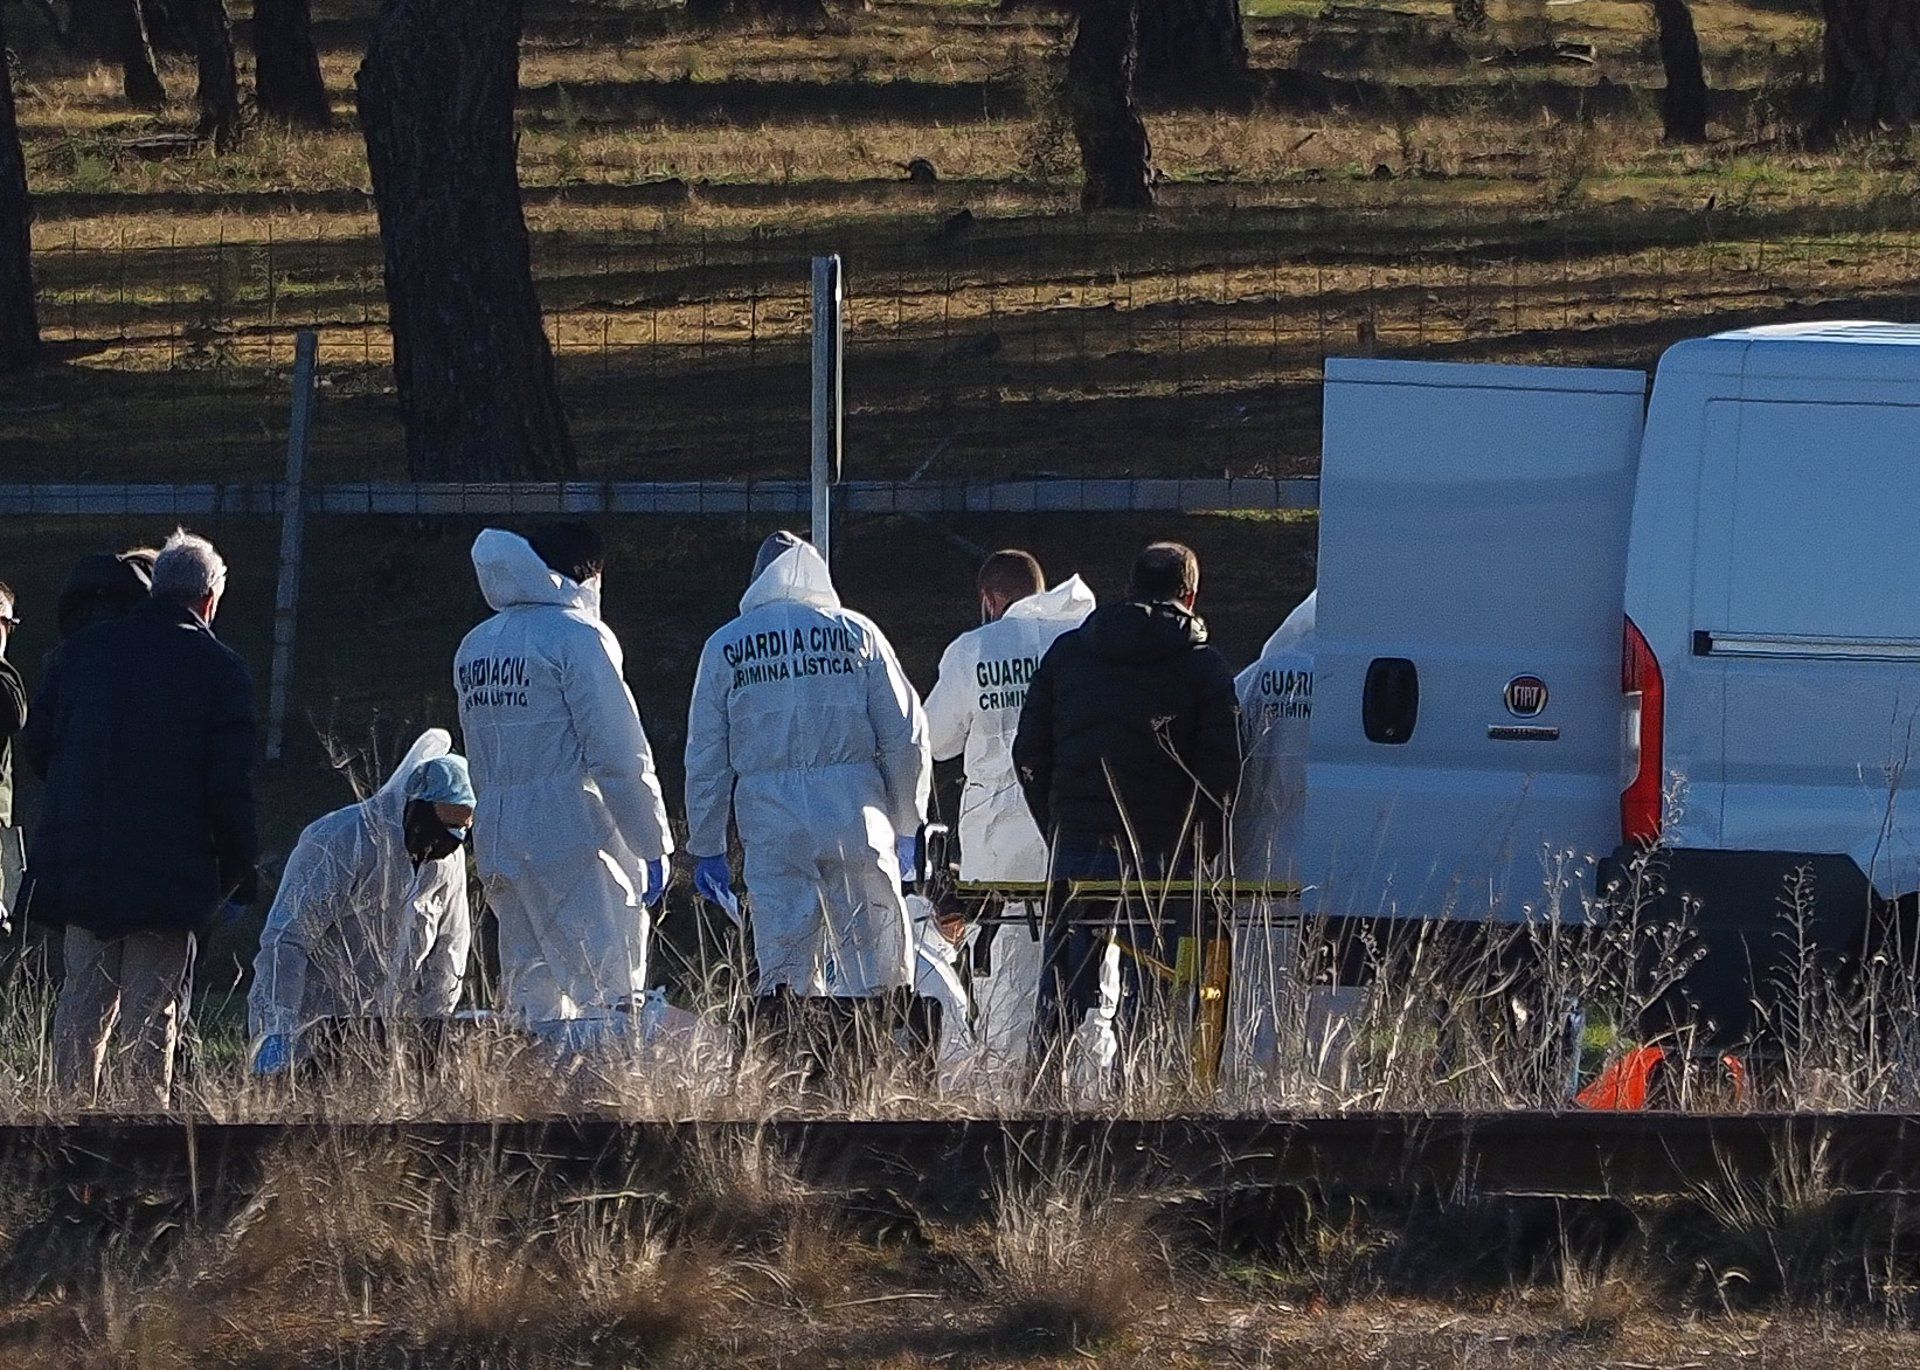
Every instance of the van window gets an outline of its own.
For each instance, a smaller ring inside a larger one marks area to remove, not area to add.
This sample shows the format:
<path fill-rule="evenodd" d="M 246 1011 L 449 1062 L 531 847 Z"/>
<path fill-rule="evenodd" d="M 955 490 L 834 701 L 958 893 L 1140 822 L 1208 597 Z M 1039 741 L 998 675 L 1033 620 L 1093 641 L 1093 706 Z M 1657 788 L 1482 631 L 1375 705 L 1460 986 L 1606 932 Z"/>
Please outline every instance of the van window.
<path fill-rule="evenodd" d="M 1739 407 L 1727 622 L 1710 628 L 1755 634 L 1920 640 L 1920 406 L 1747 402 Z"/>

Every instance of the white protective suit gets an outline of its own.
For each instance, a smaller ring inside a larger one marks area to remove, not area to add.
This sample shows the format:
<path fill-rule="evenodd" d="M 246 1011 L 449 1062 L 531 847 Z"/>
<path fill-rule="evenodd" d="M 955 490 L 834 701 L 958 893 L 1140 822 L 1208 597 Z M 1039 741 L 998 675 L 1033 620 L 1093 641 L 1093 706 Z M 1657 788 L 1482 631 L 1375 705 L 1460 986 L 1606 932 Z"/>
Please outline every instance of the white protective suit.
<path fill-rule="evenodd" d="M 730 810 L 742 840 L 761 995 L 784 983 L 800 994 L 866 997 L 912 984 L 913 945 L 901 885 L 895 838 L 916 833 L 925 816 L 932 776 L 925 717 L 889 643 L 872 621 L 842 607 L 825 563 L 813 546 L 800 543 L 779 554 L 749 586 L 736 619 L 709 638 L 701 655 L 688 724 L 686 789 L 690 852 L 699 857 L 725 853 Z"/>
<path fill-rule="evenodd" d="M 1243 772 L 1231 823 L 1235 878 L 1245 882 L 1286 882 L 1295 878 L 1294 859 L 1302 831 L 1313 688 L 1316 594 L 1310 593 L 1269 638 L 1259 659 L 1238 675 L 1236 682 L 1242 717 Z M 1281 1044 L 1301 1008 L 1301 989 L 1297 982 L 1298 936 L 1297 902 L 1269 898 L 1246 902 L 1236 934 L 1227 1056 L 1229 1078 L 1250 1087 L 1281 1066 Z"/>
<path fill-rule="evenodd" d="M 253 1038 L 295 1034 L 318 1019 L 334 1017 L 431 1018 L 451 1016 L 459 1000 L 471 945 L 465 850 L 415 868 L 406 848 L 404 830 L 406 783 L 421 763 L 451 753 L 453 740 L 445 730 L 431 728 L 416 741 L 383 786 L 367 800 L 329 813 L 307 826 L 290 855 L 260 941 L 249 999 L 249 1027 Z"/>
<path fill-rule="evenodd" d="M 926 706 L 934 758 L 941 761 L 964 757 L 965 782 L 960 809 L 961 879 L 969 881 L 1044 881 L 1048 875 L 1048 851 L 1015 774 L 1011 751 L 1029 681 L 1046 651 L 1059 636 L 1079 626 L 1096 606 L 1093 593 L 1076 574 L 1054 588 L 1015 601 L 999 619 L 962 634 L 946 650 Z M 1006 912 L 1011 921 L 994 928 L 974 928 L 969 939 L 989 938 L 985 973 L 976 973 L 972 981 L 981 1069 L 991 1078 L 1013 1079 L 1028 1053 L 1042 959 L 1036 926 L 1018 922 L 1027 906 L 1013 904 Z"/>
<path fill-rule="evenodd" d="M 478 803 L 473 844 L 479 873 L 498 923 L 503 999 L 508 1012 L 533 1028 L 576 1020 L 609 1020 L 632 1006 L 645 987 L 651 919 L 642 903 L 646 863 L 671 854 L 673 841 L 649 742 L 624 677 L 621 644 L 600 619 L 597 583 L 583 586 L 549 569 L 525 539 L 510 532 L 485 530 L 471 552 L 482 591 L 496 614 L 472 630 L 457 651 L 454 675 L 463 737 Z"/>

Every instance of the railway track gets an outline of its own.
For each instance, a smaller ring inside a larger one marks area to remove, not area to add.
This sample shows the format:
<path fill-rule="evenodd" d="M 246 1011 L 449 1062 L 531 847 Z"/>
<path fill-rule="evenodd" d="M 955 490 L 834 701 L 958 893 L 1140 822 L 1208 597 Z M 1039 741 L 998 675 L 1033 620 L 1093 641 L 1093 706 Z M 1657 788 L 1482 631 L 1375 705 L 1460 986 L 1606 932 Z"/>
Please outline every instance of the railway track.
<path fill-rule="evenodd" d="M 922 1211 L 961 1215 L 987 1210 L 998 1187 L 1069 1167 L 1086 1168 L 1115 1188 L 1204 1194 L 1287 1187 L 1356 1193 L 1561 1196 L 1574 1199 L 1647 1199 L 1770 1182 L 1788 1168 L 1817 1167 L 1828 1186 L 1859 1194 L 1920 1192 L 1920 1114 L 1615 1114 L 1507 1112 L 1487 1114 L 1366 1113 L 1337 1117 L 1010 1118 L 997 1120 L 676 1122 L 563 1119 L 464 1122 L 231 1124 L 174 1120 L 106 1119 L 0 1127 L 0 1160 L 11 1172 L 89 1199 L 106 1194 L 152 1207 L 219 1207 L 255 1190 L 273 1154 L 287 1148 L 406 1149 L 433 1166 L 482 1163 L 503 1177 L 540 1171 L 582 1186 L 670 1191 L 686 1166 L 722 1147 L 769 1147 L 808 1185 L 885 1193 Z"/>

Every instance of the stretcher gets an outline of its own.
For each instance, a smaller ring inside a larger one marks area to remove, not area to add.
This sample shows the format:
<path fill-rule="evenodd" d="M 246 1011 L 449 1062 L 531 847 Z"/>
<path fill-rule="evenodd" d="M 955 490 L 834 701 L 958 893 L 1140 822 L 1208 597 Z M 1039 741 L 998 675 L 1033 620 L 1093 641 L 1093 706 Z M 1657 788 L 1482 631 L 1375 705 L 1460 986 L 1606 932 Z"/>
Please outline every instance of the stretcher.
<path fill-rule="evenodd" d="M 1169 987 L 1172 1010 L 1186 1019 L 1196 1083 L 1209 1090 L 1217 1085 L 1226 1042 L 1235 925 L 1251 923 L 1261 905 L 1298 898 L 1300 886 L 1286 882 L 1179 878 L 1175 879 L 1077 879 L 1065 881 L 952 881 L 943 893 L 951 896 L 943 907 L 956 907 L 969 921 L 988 926 L 1015 923 L 1038 929 L 1039 913 L 1050 897 L 1063 893 L 1069 908 L 1079 900 L 1106 909 L 1065 919 L 1069 924 L 1099 927 L 1140 920 L 1117 917 L 1110 905 L 1121 900 L 1138 901 L 1192 926 L 1175 939 L 1172 963 L 1116 938 L 1121 952 Z"/>

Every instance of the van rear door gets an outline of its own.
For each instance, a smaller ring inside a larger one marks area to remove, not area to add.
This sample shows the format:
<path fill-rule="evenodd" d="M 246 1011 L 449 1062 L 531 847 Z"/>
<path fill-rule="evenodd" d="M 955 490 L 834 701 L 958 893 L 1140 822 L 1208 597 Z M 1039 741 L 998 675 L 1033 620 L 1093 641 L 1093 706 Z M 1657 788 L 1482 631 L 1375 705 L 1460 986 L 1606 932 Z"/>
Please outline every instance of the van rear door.
<path fill-rule="evenodd" d="M 1623 580 L 1633 488 L 1644 414 L 1645 375 L 1633 371 L 1341 360 L 1328 362 L 1322 464 L 1316 699 L 1309 749 L 1306 822 L 1300 870 L 1308 912 L 1347 917 L 1452 917 L 1512 920 L 1554 908 L 1569 920 L 1582 914 L 1578 895 L 1549 898 L 1550 871 L 1566 883 L 1618 843 L 1621 781 Z"/>

